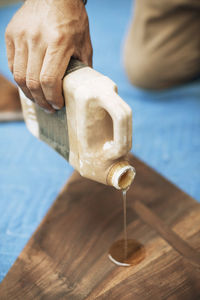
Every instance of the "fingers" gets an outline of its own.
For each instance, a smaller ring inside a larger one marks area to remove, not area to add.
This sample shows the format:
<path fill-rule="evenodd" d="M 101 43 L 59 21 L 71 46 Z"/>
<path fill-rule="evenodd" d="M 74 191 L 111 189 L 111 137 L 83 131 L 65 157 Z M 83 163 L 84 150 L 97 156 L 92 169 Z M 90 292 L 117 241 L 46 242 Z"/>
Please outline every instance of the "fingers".
<path fill-rule="evenodd" d="M 18 85 L 24 93 L 29 99 L 33 100 L 33 98 L 31 94 L 26 85 L 26 75 L 27 63 L 28 51 L 26 43 L 16 40 L 15 43 L 15 50 L 13 66 L 13 73 L 14 79 Z"/>
<path fill-rule="evenodd" d="M 35 39 L 30 39 L 25 41 L 23 34 L 15 34 L 8 28 L 5 35 L 6 43 L 7 53 L 9 69 L 13 73 L 14 79 L 18 85 L 27 97 L 33 101 L 34 101 L 43 108 L 48 111 L 53 112 L 54 110 L 50 104 L 46 100 L 41 86 L 40 79 L 40 74 L 45 53 L 45 49 L 41 49 Z"/>
<path fill-rule="evenodd" d="M 64 100 L 62 94 L 62 79 L 69 62 L 71 55 L 71 51 L 67 51 L 66 48 L 62 47 L 63 46 L 56 48 L 53 46 L 49 46 L 46 52 L 46 54 L 44 58 L 42 69 L 41 68 L 40 80 L 43 92 L 47 101 L 51 104 L 53 108 L 58 109 L 62 108 L 64 105 Z"/>
<path fill-rule="evenodd" d="M 52 112 L 55 110 L 52 107 L 47 101 L 43 92 L 40 80 L 40 74 L 45 54 L 45 48 L 38 45 L 40 43 L 36 43 L 33 42 L 29 43 L 27 68 L 26 73 L 26 86 L 35 102 L 40 106 L 47 111 Z"/>
<path fill-rule="evenodd" d="M 12 73 L 13 71 L 14 55 L 15 52 L 14 43 L 12 39 L 9 35 L 8 31 L 7 31 L 5 36 L 6 44 L 6 48 L 8 63 L 9 68 Z"/>

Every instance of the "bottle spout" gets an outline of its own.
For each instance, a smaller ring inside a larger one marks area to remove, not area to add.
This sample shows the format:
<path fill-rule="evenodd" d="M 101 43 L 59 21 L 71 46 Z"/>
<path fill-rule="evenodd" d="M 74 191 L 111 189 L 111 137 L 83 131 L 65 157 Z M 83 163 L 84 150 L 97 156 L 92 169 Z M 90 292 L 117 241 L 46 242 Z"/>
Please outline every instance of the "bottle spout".
<path fill-rule="evenodd" d="M 125 189 L 129 188 L 135 177 L 136 173 L 135 168 L 132 166 L 126 161 L 120 161 L 122 162 L 117 162 L 114 164 L 113 164 L 108 173 L 107 178 L 107 184 L 115 187 L 115 188 L 120 190 L 121 189 L 125 190 Z"/>

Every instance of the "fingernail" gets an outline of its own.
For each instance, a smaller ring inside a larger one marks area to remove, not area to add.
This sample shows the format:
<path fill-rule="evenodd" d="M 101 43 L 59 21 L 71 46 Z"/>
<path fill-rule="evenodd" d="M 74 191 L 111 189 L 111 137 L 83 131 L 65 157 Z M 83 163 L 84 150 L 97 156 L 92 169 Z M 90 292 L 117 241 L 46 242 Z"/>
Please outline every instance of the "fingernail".
<path fill-rule="evenodd" d="M 54 112 L 46 109 L 45 109 L 43 110 L 48 114 L 52 114 Z"/>
<path fill-rule="evenodd" d="M 61 108 L 57 106 L 52 104 L 52 107 L 57 110 L 59 110 Z"/>

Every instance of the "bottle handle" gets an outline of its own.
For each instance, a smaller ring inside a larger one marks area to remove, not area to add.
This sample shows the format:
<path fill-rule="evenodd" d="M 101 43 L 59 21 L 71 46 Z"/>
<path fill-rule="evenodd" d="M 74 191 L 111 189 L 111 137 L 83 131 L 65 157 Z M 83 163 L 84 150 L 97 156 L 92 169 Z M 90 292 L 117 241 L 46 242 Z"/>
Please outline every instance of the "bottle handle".
<path fill-rule="evenodd" d="M 107 154 L 110 158 L 115 159 L 127 154 L 131 149 L 132 145 L 132 113 L 131 109 L 126 102 L 123 101 L 116 91 L 113 91 L 111 95 L 112 97 L 110 101 L 109 96 L 110 95 L 106 95 L 106 100 L 103 96 L 101 103 L 102 108 L 104 108 L 110 115 L 113 121 L 113 144 L 110 148 Z M 115 97 L 113 97 L 113 92 L 115 93 Z"/>
<path fill-rule="evenodd" d="M 109 114 L 112 120 L 113 124 L 113 139 L 106 141 L 98 148 L 92 148 L 88 138 L 87 137 L 87 128 L 96 125 L 92 124 L 88 125 L 87 114 L 86 109 L 86 105 L 80 101 L 78 107 L 77 105 L 78 114 L 82 116 L 81 118 L 77 118 L 77 137 L 79 137 L 79 145 L 82 153 L 88 153 L 92 151 L 96 157 L 101 157 L 102 153 L 107 159 L 116 159 L 125 155 L 129 152 L 132 146 L 132 113 L 131 109 L 128 104 L 124 102 L 116 92 L 116 86 L 113 85 L 113 90 L 111 87 L 110 91 L 105 94 L 101 91 L 99 93 L 100 96 L 96 98 L 97 103 L 97 107 L 102 108 Z M 91 103 L 95 100 L 91 98 Z"/>

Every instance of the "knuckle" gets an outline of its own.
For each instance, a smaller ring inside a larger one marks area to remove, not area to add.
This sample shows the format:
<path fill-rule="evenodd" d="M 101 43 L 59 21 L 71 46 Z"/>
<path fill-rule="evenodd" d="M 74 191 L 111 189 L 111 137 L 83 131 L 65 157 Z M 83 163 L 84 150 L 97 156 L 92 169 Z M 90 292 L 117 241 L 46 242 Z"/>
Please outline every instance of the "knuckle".
<path fill-rule="evenodd" d="M 34 91 L 38 91 L 40 89 L 40 85 L 39 81 L 35 79 L 27 78 L 26 83 L 27 86 L 29 90 Z"/>
<path fill-rule="evenodd" d="M 58 45 L 62 44 L 65 40 L 66 35 L 65 33 L 60 31 L 61 32 L 54 32 L 52 35 L 52 43 L 56 45 Z"/>
<path fill-rule="evenodd" d="M 17 31 L 15 34 L 16 39 L 21 40 L 25 37 L 25 30 L 22 29 L 22 30 Z"/>
<path fill-rule="evenodd" d="M 16 29 L 11 30 L 11 33 L 9 33 L 10 38 L 14 39 L 12 40 L 18 43 L 20 43 L 25 40 L 25 37 L 26 33 L 24 29 L 20 29 L 14 28 Z"/>
<path fill-rule="evenodd" d="M 8 24 L 6 28 L 5 33 L 6 36 L 10 36 L 12 34 L 12 30 L 13 26 L 12 26 L 11 22 L 9 23 Z"/>
<path fill-rule="evenodd" d="M 5 38 L 6 40 L 10 40 L 11 38 L 11 32 L 9 27 L 7 26 L 5 33 Z"/>
<path fill-rule="evenodd" d="M 43 86 L 53 87 L 55 85 L 56 81 L 57 80 L 55 76 L 51 76 L 43 74 L 42 74 L 40 78 L 40 81 Z"/>
<path fill-rule="evenodd" d="M 14 75 L 14 79 L 18 85 L 24 87 L 22 86 L 26 86 L 26 79 L 24 75 L 19 73 L 16 73 L 15 71 Z"/>
<path fill-rule="evenodd" d="M 40 31 L 36 30 L 32 30 L 29 34 L 29 36 L 32 42 L 38 42 L 38 41 L 40 37 Z"/>

